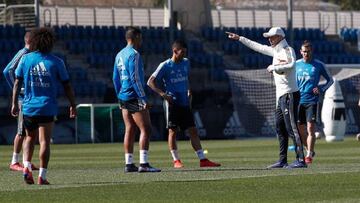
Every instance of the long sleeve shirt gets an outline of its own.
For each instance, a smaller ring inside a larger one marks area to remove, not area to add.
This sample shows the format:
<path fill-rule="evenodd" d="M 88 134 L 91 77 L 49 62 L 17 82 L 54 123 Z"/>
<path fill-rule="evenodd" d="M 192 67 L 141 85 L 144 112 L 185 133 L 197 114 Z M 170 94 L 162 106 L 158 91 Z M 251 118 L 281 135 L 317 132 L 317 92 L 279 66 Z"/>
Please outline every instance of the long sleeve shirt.
<path fill-rule="evenodd" d="M 140 99 L 146 102 L 146 97 L 144 89 L 145 85 L 144 78 L 144 74 L 143 63 L 139 53 L 130 45 L 128 45 L 119 52 L 116 57 L 115 60 L 113 72 L 113 82 L 116 94 L 118 99 L 126 101 L 133 99 Z"/>
<path fill-rule="evenodd" d="M 285 39 L 281 41 L 274 47 L 269 46 L 258 43 L 241 36 L 239 39 L 239 41 L 248 47 L 260 53 L 273 57 L 272 65 L 273 67 L 273 75 L 275 83 L 276 89 L 276 97 L 277 99 L 283 95 L 287 93 L 298 91 L 298 88 L 296 80 L 296 67 L 295 69 L 296 56 L 294 50 L 288 44 Z"/>
<path fill-rule="evenodd" d="M 15 78 L 15 71 L 18 66 L 20 60 L 25 54 L 29 53 L 29 49 L 28 49 L 24 47 L 23 49 L 19 50 L 15 56 L 13 58 L 8 64 L 3 71 L 3 74 L 10 88 L 12 89 L 14 84 Z M 21 91 L 21 97 L 23 94 L 24 88 L 22 88 Z"/>
<path fill-rule="evenodd" d="M 333 80 L 331 76 L 325 66 L 321 61 L 315 59 L 310 61 L 309 63 L 305 62 L 303 59 L 299 59 L 296 63 L 296 69 L 297 81 L 299 88 L 301 97 L 300 98 L 300 103 L 303 104 L 307 103 L 314 104 L 318 102 L 319 95 L 313 93 L 313 88 L 319 87 L 320 92 L 324 92 L 333 84 Z M 326 80 L 326 85 L 319 86 L 319 80 L 322 75 Z"/>

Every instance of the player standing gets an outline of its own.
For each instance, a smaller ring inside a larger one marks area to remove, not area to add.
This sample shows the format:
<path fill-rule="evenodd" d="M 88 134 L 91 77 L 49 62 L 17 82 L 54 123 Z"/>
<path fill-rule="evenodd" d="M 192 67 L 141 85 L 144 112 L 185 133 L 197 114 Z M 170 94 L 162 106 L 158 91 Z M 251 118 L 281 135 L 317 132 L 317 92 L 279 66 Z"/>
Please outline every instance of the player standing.
<path fill-rule="evenodd" d="M 24 181 L 28 184 L 34 184 L 32 173 L 31 159 L 32 159 L 31 141 L 35 136 L 39 135 L 40 150 L 39 151 L 40 167 L 39 171 L 38 184 L 45 185 L 49 184 L 46 177 L 50 153 L 50 140 L 55 118 L 58 112 L 56 99 L 57 95 L 57 83 L 62 82 L 65 93 L 70 102 L 70 118 L 76 117 L 76 110 L 74 94 L 69 81 L 69 76 L 65 67 L 63 60 L 55 56 L 50 53 L 53 47 L 55 39 L 52 30 L 48 28 L 39 28 L 30 32 L 30 49 L 32 52 L 23 56 L 19 63 L 18 67 L 15 72 L 16 76 L 13 89 L 12 107 L 11 112 L 13 116 L 18 116 L 19 112 L 18 99 L 21 86 L 24 85 L 24 97 L 22 107 L 24 118 L 24 125 L 26 132 L 26 137 L 23 148 L 24 158 L 24 170 L 23 168 Z"/>
<path fill-rule="evenodd" d="M 173 160 L 174 167 L 179 168 L 184 167 L 179 157 L 176 141 L 176 135 L 178 129 L 185 131 L 188 130 L 192 146 L 200 160 L 200 167 L 217 167 L 221 165 L 210 161 L 205 157 L 195 125 L 192 112 L 190 106 L 189 97 L 191 96 L 191 92 L 189 88 L 189 78 L 190 64 L 189 60 L 185 57 L 187 49 L 185 42 L 177 40 L 173 43 L 172 48 L 173 54 L 171 58 L 161 63 L 149 79 L 147 85 L 164 99 L 164 109 L 166 121 L 166 126 L 168 130 L 168 144 Z M 160 82 L 165 88 L 165 92 L 156 85 L 156 82 Z"/>
<path fill-rule="evenodd" d="M 298 113 L 298 117 L 299 131 L 303 142 L 307 147 L 307 154 L 304 161 L 308 164 L 312 163 L 313 158 L 315 154 L 314 147 L 316 138 L 315 137 L 315 131 L 317 116 L 318 115 L 317 111 L 318 109 L 319 95 L 324 92 L 333 84 L 333 80 L 326 68 L 323 62 L 313 58 L 312 53 L 312 44 L 308 41 L 304 41 L 301 47 L 300 52 L 303 58 L 298 60 L 296 63 L 296 69 L 297 83 L 299 88 L 300 94 L 300 103 Z M 320 87 L 319 85 L 320 77 L 323 76 L 326 80 L 326 84 Z"/>
<path fill-rule="evenodd" d="M 126 32 L 127 46 L 118 53 L 115 59 L 113 74 L 113 81 L 117 97 L 119 101 L 125 126 L 124 146 L 125 156 L 125 172 L 158 172 L 162 171 L 149 165 L 148 158 L 149 143 L 151 131 L 151 124 L 147 101 L 144 89 L 145 84 L 144 81 L 144 76 L 143 63 L 138 50 L 141 46 L 142 40 L 141 32 L 138 28 L 130 27 Z M 140 166 L 137 168 L 133 162 L 133 153 L 136 131 L 136 127 L 140 128 L 140 137 L 139 141 L 140 155 Z"/>
<path fill-rule="evenodd" d="M 285 167 L 292 168 L 303 168 L 307 167 L 304 158 L 303 147 L 296 123 L 297 119 L 297 112 L 300 96 L 296 82 L 295 53 L 293 49 L 288 44 L 285 38 L 285 34 L 280 27 L 274 27 L 262 35 L 269 40 L 271 46 L 263 45 L 233 33 L 227 32 L 229 39 L 238 40 L 249 48 L 266 55 L 273 57 L 272 65 L 267 66 L 267 71 L 273 74 L 276 88 L 276 110 L 275 114 L 276 122 L 276 130 L 280 145 L 280 157 L 279 161 L 267 167 L 268 168 L 281 168 Z M 296 160 L 291 164 L 287 166 L 287 158 L 288 142 L 289 136 L 292 138 L 295 146 Z"/>
<path fill-rule="evenodd" d="M 19 115 L 17 119 L 18 124 L 17 127 L 17 134 L 15 135 L 14 142 L 12 160 L 10 165 L 9 166 L 10 170 L 17 171 L 22 171 L 24 167 L 20 164 L 19 159 L 19 155 L 22 148 L 22 144 L 25 136 L 25 131 L 23 125 L 23 115 L 21 109 L 21 104 L 23 99 L 24 93 L 22 87 L 19 97 Z M 15 78 L 15 71 L 22 56 L 28 53 L 29 53 L 29 40 L 30 32 L 26 32 L 24 39 L 25 47 L 18 51 L 17 53 L 5 68 L 3 71 L 4 76 L 11 89 L 12 89 L 14 84 Z M 33 165 L 32 166 L 33 170 L 38 170 L 38 168 Z M 35 138 L 32 141 L 32 146 L 34 146 L 35 142 Z"/>

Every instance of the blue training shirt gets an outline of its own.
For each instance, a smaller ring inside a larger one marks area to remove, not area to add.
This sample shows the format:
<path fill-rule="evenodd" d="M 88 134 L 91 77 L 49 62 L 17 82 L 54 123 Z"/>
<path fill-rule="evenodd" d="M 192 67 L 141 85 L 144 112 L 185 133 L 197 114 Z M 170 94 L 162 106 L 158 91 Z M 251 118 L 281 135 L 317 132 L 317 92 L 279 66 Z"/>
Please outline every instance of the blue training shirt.
<path fill-rule="evenodd" d="M 15 71 L 17 67 L 22 56 L 28 53 L 29 53 L 29 49 L 28 49 L 24 47 L 23 49 L 19 50 L 13 58 L 5 68 L 3 71 L 4 76 L 7 82 L 11 89 L 12 89 L 14 84 L 15 78 Z M 23 97 L 23 92 L 22 90 L 19 99 L 22 99 Z"/>
<path fill-rule="evenodd" d="M 18 67 L 15 72 L 17 78 L 23 78 L 24 90 L 24 97 L 22 107 L 23 114 L 27 116 L 56 116 L 58 111 L 57 106 L 57 81 L 64 82 L 69 81 L 69 76 L 64 64 L 63 60 L 51 54 L 44 54 L 37 51 L 23 56 L 19 63 Z"/>
<path fill-rule="evenodd" d="M 113 72 L 113 82 L 115 89 L 116 94 L 118 99 L 125 101 L 128 101 L 132 99 L 140 99 L 146 102 L 146 97 L 144 89 L 145 85 L 144 78 L 144 72 L 143 63 L 139 53 L 134 49 L 132 45 L 128 45 L 120 51 L 117 55 L 115 59 L 114 67 Z"/>
<path fill-rule="evenodd" d="M 313 91 L 314 88 L 319 86 L 320 92 L 324 92 L 333 84 L 333 80 L 331 76 L 325 66 L 322 62 L 316 59 L 311 60 L 309 63 L 305 62 L 302 58 L 296 61 L 296 70 L 297 84 L 299 88 L 300 94 L 300 104 L 315 104 L 318 102 L 319 96 L 314 94 Z M 327 81 L 325 85 L 321 86 L 318 85 L 321 77 L 322 75 Z"/>
<path fill-rule="evenodd" d="M 174 100 L 174 104 L 182 106 L 189 106 L 189 99 L 188 95 L 189 85 L 189 79 L 188 79 L 190 68 L 190 64 L 188 59 L 184 58 L 183 60 L 176 64 L 173 60 L 169 59 L 161 63 L 156 70 L 152 75 L 158 81 L 163 82 L 165 90 L 167 94 L 171 95 L 175 98 Z"/>

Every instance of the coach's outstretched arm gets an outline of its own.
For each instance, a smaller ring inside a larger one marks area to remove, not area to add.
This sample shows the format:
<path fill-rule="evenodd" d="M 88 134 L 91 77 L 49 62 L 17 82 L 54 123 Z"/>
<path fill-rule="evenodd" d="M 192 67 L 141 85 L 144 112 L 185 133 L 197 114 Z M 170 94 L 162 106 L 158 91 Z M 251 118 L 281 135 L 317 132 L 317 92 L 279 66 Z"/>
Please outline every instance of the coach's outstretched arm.
<path fill-rule="evenodd" d="M 228 38 L 230 39 L 237 40 L 244 44 L 246 46 L 258 52 L 272 57 L 274 55 L 273 50 L 273 48 L 269 46 L 258 43 L 247 38 L 242 36 L 240 36 L 234 33 L 228 32 L 225 33 L 228 34 Z"/>

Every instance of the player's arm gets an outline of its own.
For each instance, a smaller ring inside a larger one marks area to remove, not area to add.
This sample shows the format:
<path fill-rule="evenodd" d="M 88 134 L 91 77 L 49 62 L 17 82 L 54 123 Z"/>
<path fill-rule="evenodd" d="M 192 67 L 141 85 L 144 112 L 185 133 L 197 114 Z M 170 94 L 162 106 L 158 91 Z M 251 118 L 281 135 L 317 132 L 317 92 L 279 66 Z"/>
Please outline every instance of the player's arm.
<path fill-rule="evenodd" d="M 296 57 L 295 53 L 293 49 L 289 47 L 287 47 L 286 49 L 285 47 L 286 58 L 287 58 L 286 62 L 281 62 L 278 64 L 274 65 L 270 65 L 268 68 L 268 70 L 269 72 L 274 71 L 278 73 L 279 73 L 290 70 L 294 68 L 295 68 L 296 58 Z"/>
<path fill-rule="evenodd" d="M 70 118 L 72 118 L 76 117 L 77 114 L 76 107 L 75 97 L 73 89 L 70 83 L 70 81 L 65 81 L 63 82 L 62 82 L 64 90 L 64 92 L 69 101 L 70 105 Z"/>
<path fill-rule="evenodd" d="M 187 78 L 188 76 L 187 84 L 188 88 L 187 95 L 188 96 L 190 101 L 192 100 L 192 92 L 190 86 L 191 83 L 190 82 L 191 78 L 190 77 L 191 66 L 190 65 L 190 61 L 188 61 L 188 71 Z"/>
<path fill-rule="evenodd" d="M 3 71 L 4 76 L 7 82 L 11 89 L 12 88 L 13 88 L 14 83 L 15 79 L 15 70 L 17 67 L 22 57 L 26 52 L 24 50 L 20 50 L 14 57 L 7 65 Z"/>
<path fill-rule="evenodd" d="M 18 100 L 19 95 L 21 87 L 22 81 L 23 83 L 23 78 L 19 77 L 17 79 L 16 77 L 13 87 L 12 96 L 12 100 L 11 115 L 15 117 L 18 116 L 19 111 Z"/>
<path fill-rule="evenodd" d="M 10 62 L 5 68 L 3 71 L 3 74 L 7 82 L 11 89 L 13 87 L 14 83 L 14 78 L 12 72 L 11 74 L 11 69 L 13 68 L 11 68 L 13 64 Z M 13 69 L 12 71 L 14 71 Z"/>
<path fill-rule="evenodd" d="M 23 84 L 24 72 L 23 70 L 25 66 L 25 62 L 24 58 L 26 57 L 22 57 L 19 62 L 16 69 L 14 71 L 15 79 L 14 83 L 12 87 L 13 91 L 12 92 L 12 103 L 11 112 L 12 116 L 17 116 L 19 112 L 18 99 L 22 84 Z"/>
<path fill-rule="evenodd" d="M 65 95 L 69 101 L 70 105 L 70 118 L 72 118 L 76 117 L 77 114 L 76 107 L 75 97 L 73 89 L 70 83 L 70 79 L 64 63 L 61 59 L 59 62 L 58 69 L 58 75 L 63 86 Z"/>
<path fill-rule="evenodd" d="M 128 69 L 130 77 L 130 79 L 135 91 L 138 96 L 144 103 L 146 106 L 146 97 L 145 93 L 141 80 L 140 76 L 140 72 L 143 71 L 139 64 L 140 56 L 138 53 L 136 54 L 134 54 L 129 57 L 129 63 L 128 61 L 129 66 Z"/>
<path fill-rule="evenodd" d="M 121 66 L 124 64 L 120 64 L 120 60 L 116 58 L 114 63 L 113 74 L 113 79 L 114 88 L 117 96 L 121 89 Z"/>
<path fill-rule="evenodd" d="M 237 40 L 244 44 L 246 46 L 253 50 L 258 52 L 269 56 L 273 56 L 273 48 L 269 46 L 258 43 L 247 38 L 246 37 L 240 36 L 234 33 L 228 32 L 225 33 L 228 34 L 228 38 L 235 40 Z"/>
<path fill-rule="evenodd" d="M 149 78 L 147 82 L 147 85 L 155 92 L 160 95 L 160 96 L 171 104 L 172 104 L 173 101 L 171 96 L 166 94 L 163 90 L 158 87 L 156 82 L 157 80 L 157 78 L 161 78 L 163 74 L 163 63 L 161 63 L 155 71 Z"/>
<path fill-rule="evenodd" d="M 148 80 L 147 83 L 147 84 L 151 89 L 162 97 L 165 97 L 166 93 L 157 86 L 156 82 L 156 78 L 152 75 L 151 75 Z"/>
<path fill-rule="evenodd" d="M 334 82 L 333 79 L 327 69 L 324 64 L 322 64 L 322 68 L 320 72 L 321 76 L 323 76 L 326 80 L 326 84 L 319 87 L 319 88 L 321 92 L 325 92 Z"/>

